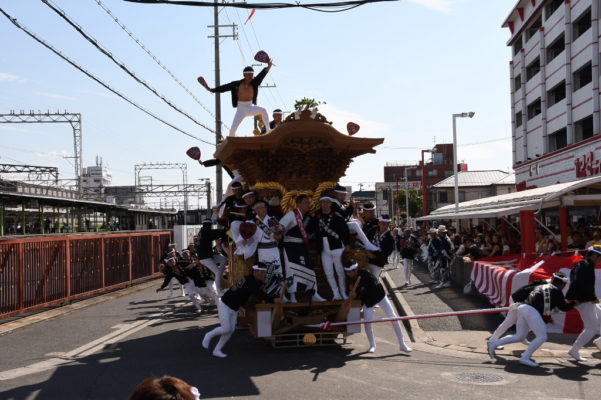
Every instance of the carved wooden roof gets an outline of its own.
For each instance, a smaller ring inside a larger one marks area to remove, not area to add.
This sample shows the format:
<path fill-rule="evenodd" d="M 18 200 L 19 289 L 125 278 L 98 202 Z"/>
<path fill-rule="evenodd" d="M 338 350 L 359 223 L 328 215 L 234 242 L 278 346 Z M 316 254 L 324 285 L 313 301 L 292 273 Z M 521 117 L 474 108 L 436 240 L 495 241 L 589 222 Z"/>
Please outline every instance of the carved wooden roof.
<path fill-rule="evenodd" d="M 217 146 L 215 157 L 220 159 L 222 164 L 233 170 L 238 169 L 249 185 L 259 182 L 277 181 L 289 190 L 300 190 L 313 189 L 320 183 L 326 181 L 337 181 L 343 176 L 353 158 L 368 153 L 375 153 L 374 147 L 382 143 L 385 139 L 377 138 L 361 138 L 348 136 L 339 132 L 320 114 L 307 110 L 292 114 L 279 126 L 266 135 L 247 137 L 229 137 Z"/>

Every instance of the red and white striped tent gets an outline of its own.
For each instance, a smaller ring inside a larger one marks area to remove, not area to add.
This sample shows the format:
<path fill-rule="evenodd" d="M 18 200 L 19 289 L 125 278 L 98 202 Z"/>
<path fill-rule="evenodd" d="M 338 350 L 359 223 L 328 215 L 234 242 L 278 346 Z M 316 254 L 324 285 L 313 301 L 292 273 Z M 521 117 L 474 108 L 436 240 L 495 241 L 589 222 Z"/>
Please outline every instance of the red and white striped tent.
<path fill-rule="evenodd" d="M 505 307 L 510 305 L 511 294 L 521 287 L 535 280 L 551 278 L 553 272 L 562 271 L 568 276 L 572 266 L 583 258 L 579 253 L 569 252 L 544 257 L 534 254 L 518 254 L 486 258 L 474 262 L 471 271 L 471 278 L 477 290 L 489 299 L 492 304 L 498 307 Z M 553 315 L 553 323 L 547 324 L 548 332 L 563 333 L 579 333 L 582 329 L 582 322 L 577 310 L 572 310 L 567 313 L 558 313 Z M 601 264 L 596 267 L 596 289 L 597 297 L 601 298 Z M 569 285 L 563 291 L 567 292 Z"/>

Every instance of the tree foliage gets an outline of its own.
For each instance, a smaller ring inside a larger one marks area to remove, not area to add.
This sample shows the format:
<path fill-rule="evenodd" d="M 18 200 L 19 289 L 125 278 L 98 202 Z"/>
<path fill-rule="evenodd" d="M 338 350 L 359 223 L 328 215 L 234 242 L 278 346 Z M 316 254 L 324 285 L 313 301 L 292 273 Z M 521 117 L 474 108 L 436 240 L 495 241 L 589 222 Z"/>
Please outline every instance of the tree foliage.
<path fill-rule="evenodd" d="M 300 111 L 307 108 L 315 108 L 319 105 L 324 104 L 326 104 L 326 102 L 318 101 L 313 98 L 309 99 L 311 98 L 304 97 L 304 98 L 295 101 L 295 103 L 294 107 L 296 111 Z"/>
<path fill-rule="evenodd" d="M 422 209 L 422 196 L 419 190 L 415 188 L 409 188 L 408 191 L 409 209 L 409 213 L 410 217 L 416 217 L 421 215 Z M 405 189 L 401 189 L 394 197 L 394 202 L 399 208 L 401 215 L 405 215 L 406 205 L 406 196 Z"/>

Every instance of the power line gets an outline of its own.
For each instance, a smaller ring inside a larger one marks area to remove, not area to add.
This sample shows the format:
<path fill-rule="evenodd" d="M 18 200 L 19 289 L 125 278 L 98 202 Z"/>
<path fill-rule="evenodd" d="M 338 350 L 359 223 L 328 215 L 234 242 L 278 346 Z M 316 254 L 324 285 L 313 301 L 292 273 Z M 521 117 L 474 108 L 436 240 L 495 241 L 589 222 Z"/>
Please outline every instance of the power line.
<path fill-rule="evenodd" d="M 180 79 L 177 78 L 172 71 L 159 60 L 138 37 L 137 37 L 114 15 L 112 11 L 99 0 L 94 0 L 113 20 L 131 39 L 155 61 L 164 71 L 168 73 L 175 82 L 187 93 L 211 116 L 215 118 L 214 113 L 197 98 L 190 89 L 183 84 Z M 221 123 L 227 128 L 229 128 L 223 123 Z"/>
<path fill-rule="evenodd" d="M 198 125 L 213 133 L 214 131 L 194 118 L 190 115 L 176 106 L 169 100 L 155 89 L 149 85 L 146 81 L 139 77 L 121 61 L 116 58 L 103 46 L 94 38 L 90 35 L 79 25 L 69 17 L 66 14 L 63 10 L 52 4 L 50 0 L 43 0 L 41 1 L 50 8 L 62 18 L 95 47 L 123 70 L 135 80 L 149 90 L 172 108 Z"/>
<path fill-rule="evenodd" d="M 36 41 L 44 46 L 90 78 L 132 105 L 152 117 L 166 125 L 190 137 L 200 141 L 214 146 L 214 144 L 210 142 L 197 137 L 196 136 L 185 131 L 166 121 L 155 114 L 139 105 L 129 98 L 115 89 L 114 89 L 108 84 L 89 72 L 48 43 L 20 24 L 17 20 L 0 8 L 0 12 L 12 23 L 18 28 L 24 32 Z"/>
<path fill-rule="evenodd" d="M 382 2 L 395 2 L 401 0 L 354 0 L 350 1 L 325 3 L 313 3 L 303 4 L 299 2 L 291 3 L 225 3 L 220 6 L 227 7 L 249 9 L 272 9 L 295 8 L 302 8 L 322 12 L 344 12 L 363 5 Z M 124 1 L 147 4 L 162 4 L 179 5 L 205 7 L 215 7 L 215 2 L 189 1 L 151 0 L 126 0 Z"/>

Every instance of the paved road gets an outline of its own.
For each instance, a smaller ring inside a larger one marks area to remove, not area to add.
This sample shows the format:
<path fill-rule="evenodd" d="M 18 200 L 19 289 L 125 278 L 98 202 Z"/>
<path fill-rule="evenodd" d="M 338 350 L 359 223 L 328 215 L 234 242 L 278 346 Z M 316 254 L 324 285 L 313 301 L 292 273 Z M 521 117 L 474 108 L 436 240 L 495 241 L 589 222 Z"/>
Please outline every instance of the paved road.
<path fill-rule="evenodd" d="M 197 314 L 184 298 L 167 298 L 148 289 L 83 309 L 0 336 L 0 399 L 125 399 L 137 382 L 149 376 L 176 375 L 198 387 L 204 398 L 234 397 L 272 399 L 399 399 L 498 399 L 502 398 L 547 399 L 559 398 L 597 399 L 601 388 L 599 362 L 580 367 L 568 362 L 555 361 L 543 364 L 543 368 L 533 369 L 518 365 L 513 357 L 495 364 L 482 360 L 453 357 L 432 351 L 415 351 L 409 355 L 399 354 L 390 325 L 376 326 L 378 349 L 375 354 L 366 354 L 367 343 L 363 334 L 353 335 L 351 344 L 341 347 L 302 349 L 274 349 L 261 341 L 253 339 L 244 331 L 237 332 L 224 350 L 231 355 L 226 359 L 216 359 L 200 347 L 203 332 L 217 324 L 216 314 Z M 460 382 L 459 378 L 470 380 L 501 380 L 491 385 Z"/>

